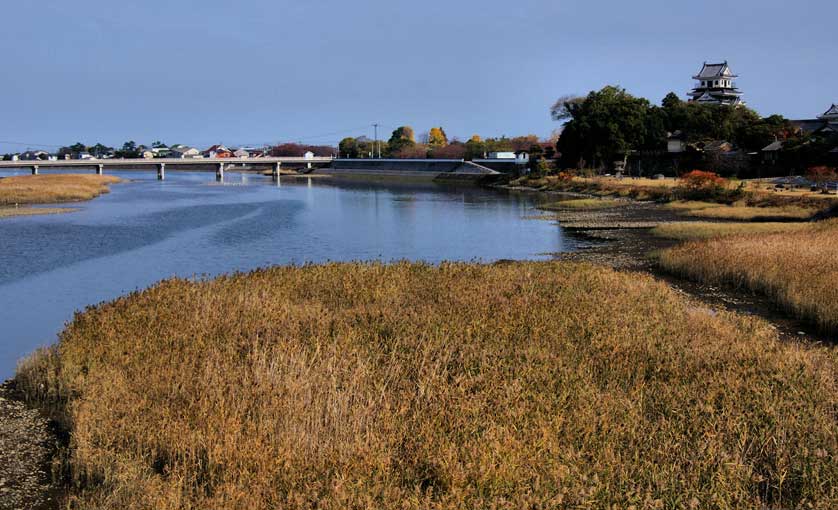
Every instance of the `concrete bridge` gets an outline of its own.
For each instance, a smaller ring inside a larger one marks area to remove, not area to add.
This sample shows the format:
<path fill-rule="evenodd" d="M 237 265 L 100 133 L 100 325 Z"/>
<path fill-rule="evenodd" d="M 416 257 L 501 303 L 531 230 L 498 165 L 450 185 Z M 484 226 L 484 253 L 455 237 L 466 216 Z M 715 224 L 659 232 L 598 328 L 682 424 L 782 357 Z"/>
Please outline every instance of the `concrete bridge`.
<path fill-rule="evenodd" d="M 330 165 L 334 159 L 330 157 L 299 158 L 289 157 L 261 157 L 259 158 L 203 158 L 185 159 L 167 158 L 145 159 L 104 159 L 0 161 L 0 169 L 9 168 L 30 168 L 33 175 L 38 175 L 40 170 L 82 168 L 95 170 L 97 174 L 101 175 L 107 170 L 156 170 L 158 179 L 164 181 L 166 170 L 216 171 L 216 180 L 223 181 L 225 169 L 235 166 L 245 165 L 250 167 L 271 168 L 274 178 L 278 178 L 280 170 L 282 164 L 291 165 L 304 165 L 309 169 L 315 166 Z"/>

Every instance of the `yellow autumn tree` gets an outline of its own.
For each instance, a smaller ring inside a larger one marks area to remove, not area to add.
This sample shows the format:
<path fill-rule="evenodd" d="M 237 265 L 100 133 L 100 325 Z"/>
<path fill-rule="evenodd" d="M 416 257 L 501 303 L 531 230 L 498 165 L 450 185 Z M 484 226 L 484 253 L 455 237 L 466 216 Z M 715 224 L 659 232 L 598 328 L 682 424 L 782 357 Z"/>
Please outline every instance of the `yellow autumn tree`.
<path fill-rule="evenodd" d="M 435 147 L 440 147 L 448 145 L 448 140 L 446 135 L 442 127 L 432 127 L 429 132 L 428 142 L 430 146 Z"/>

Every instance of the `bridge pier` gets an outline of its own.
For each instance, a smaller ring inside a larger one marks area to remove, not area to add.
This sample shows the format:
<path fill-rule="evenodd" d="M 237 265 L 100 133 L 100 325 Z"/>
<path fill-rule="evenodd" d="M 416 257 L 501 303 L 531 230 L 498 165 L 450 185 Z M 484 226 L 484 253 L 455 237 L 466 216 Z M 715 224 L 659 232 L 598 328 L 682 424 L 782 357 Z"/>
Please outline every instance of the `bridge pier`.
<path fill-rule="evenodd" d="M 101 163 L 97 165 L 96 170 L 96 174 L 99 175 L 103 175 L 104 164 L 101 164 Z"/>
<path fill-rule="evenodd" d="M 224 163 L 218 163 L 216 174 L 216 181 L 219 182 L 223 182 L 224 176 L 224 167 L 225 167 Z"/>
<path fill-rule="evenodd" d="M 275 180 L 279 180 L 280 172 L 281 162 L 275 162 L 273 168 L 272 172 L 272 176 Z"/>
<path fill-rule="evenodd" d="M 160 162 L 157 166 L 157 176 L 158 180 L 162 180 L 161 181 L 165 179 L 165 164 Z"/>
<path fill-rule="evenodd" d="M 39 167 L 38 165 L 34 165 L 31 167 L 32 175 L 38 175 L 39 171 Z"/>

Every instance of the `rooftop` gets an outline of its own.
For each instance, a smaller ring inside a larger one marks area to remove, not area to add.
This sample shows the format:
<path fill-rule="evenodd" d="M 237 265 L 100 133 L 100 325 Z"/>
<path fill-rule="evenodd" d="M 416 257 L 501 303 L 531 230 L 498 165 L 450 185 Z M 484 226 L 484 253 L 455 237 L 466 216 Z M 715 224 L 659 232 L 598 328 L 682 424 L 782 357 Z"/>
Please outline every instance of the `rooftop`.
<path fill-rule="evenodd" d="M 705 62 L 700 72 L 692 78 L 699 80 L 703 80 L 723 77 L 728 78 L 736 78 L 738 75 L 733 74 L 726 60 L 725 62 L 719 63 L 709 64 Z"/>

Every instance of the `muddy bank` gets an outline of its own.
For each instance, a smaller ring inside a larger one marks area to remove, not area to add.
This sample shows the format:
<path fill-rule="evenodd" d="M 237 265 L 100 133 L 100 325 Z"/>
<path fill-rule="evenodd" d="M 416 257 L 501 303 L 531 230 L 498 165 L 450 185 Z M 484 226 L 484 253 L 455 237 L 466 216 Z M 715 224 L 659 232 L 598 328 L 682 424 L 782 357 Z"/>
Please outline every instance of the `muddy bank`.
<path fill-rule="evenodd" d="M 711 309 L 723 309 L 761 317 L 774 326 L 783 339 L 788 340 L 819 342 L 835 342 L 813 324 L 790 315 L 766 297 L 741 288 L 705 284 L 686 279 L 663 271 L 656 262 L 656 253 L 682 242 L 657 236 L 650 231 L 657 225 L 673 222 L 703 221 L 680 213 L 676 210 L 667 209 L 655 202 L 638 202 L 626 198 L 626 203 L 618 207 L 595 210 L 557 210 L 538 216 L 537 219 L 556 221 L 568 235 L 574 237 L 579 242 L 578 251 L 552 254 L 558 260 L 584 261 L 605 265 L 623 271 L 639 271 L 647 273 L 667 283 L 678 291 L 697 299 Z M 533 192 L 545 195 L 544 202 L 552 202 L 564 198 L 591 197 L 586 195 L 551 192 Z M 529 193 L 533 191 L 518 190 Z"/>
<path fill-rule="evenodd" d="M 39 510 L 48 510 L 58 508 L 59 488 L 52 482 L 51 469 L 52 457 L 58 446 L 57 436 L 51 428 L 49 420 L 38 411 L 27 406 L 16 391 L 12 382 L 8 381 L 0 385 L 0 510 L 28 509 Z"/>

